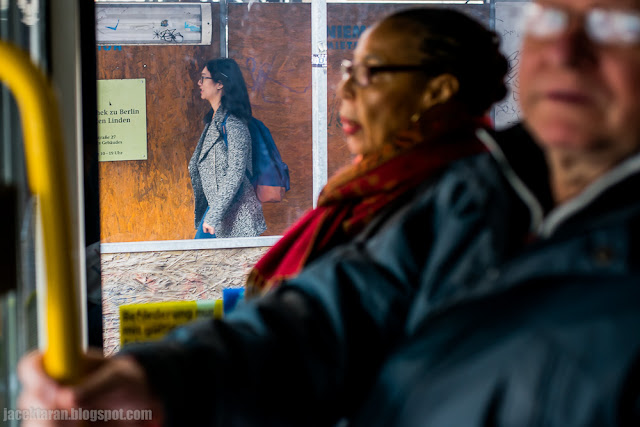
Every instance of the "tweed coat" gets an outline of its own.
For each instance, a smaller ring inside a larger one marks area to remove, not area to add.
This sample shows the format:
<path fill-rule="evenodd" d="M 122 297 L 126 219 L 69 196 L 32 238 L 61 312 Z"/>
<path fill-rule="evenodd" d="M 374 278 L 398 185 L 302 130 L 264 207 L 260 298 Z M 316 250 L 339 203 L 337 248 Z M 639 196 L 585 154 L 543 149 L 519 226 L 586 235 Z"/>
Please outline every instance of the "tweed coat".
<path fill-rule="evenodd" d="M 234 115 L 229 115 L 225 124 L 228 146 L 224 142 L 221 123 L 228 111 L 221 105 L 210 123 L 206 125 L 191 159 L 189 163 L 189 169 L 195 202 L 195 223 L 196 229 L 205 213 L 205 222 L 213 227 L 217 237 L 245 237 L 258 236 L 266 230 L 266 224 L 261 205 L 247 176 L 247 171 L 251 174 L 251 138 L 247 125 Z"/>

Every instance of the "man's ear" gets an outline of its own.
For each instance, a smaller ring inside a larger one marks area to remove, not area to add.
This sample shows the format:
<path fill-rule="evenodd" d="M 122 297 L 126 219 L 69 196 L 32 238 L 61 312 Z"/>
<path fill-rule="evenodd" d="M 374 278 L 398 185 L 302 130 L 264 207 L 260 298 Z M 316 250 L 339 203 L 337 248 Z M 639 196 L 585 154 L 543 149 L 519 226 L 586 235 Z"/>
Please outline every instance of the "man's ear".
<path fill-rule="evenodd" d="M 224 85 L 220 82 L 216 82 L 217 88 L 219 90 L 224 88 Z"/>
<path fill-rule="evenodd" d="M 459 82 L 457 78 L 451 74 L 446 73 L 437 76 L 428 82 L 422 98 L 422 108 L 426 110 L 431 107 L 438 104 L 444 104 L 454 96 L 459 91 Z"/>

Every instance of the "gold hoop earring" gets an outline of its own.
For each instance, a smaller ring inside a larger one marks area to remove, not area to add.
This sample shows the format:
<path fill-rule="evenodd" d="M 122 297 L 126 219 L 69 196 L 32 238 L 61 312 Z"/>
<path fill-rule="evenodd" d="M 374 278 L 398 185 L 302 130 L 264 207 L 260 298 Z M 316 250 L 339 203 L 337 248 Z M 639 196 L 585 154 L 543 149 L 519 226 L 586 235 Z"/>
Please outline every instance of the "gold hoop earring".
<path fill-rule="evenodd" d="M 417 112 L 413 114 L 410 119 L 412 123 L 417 123 L 419 121 L 421 117 L 421 113 Z"/>

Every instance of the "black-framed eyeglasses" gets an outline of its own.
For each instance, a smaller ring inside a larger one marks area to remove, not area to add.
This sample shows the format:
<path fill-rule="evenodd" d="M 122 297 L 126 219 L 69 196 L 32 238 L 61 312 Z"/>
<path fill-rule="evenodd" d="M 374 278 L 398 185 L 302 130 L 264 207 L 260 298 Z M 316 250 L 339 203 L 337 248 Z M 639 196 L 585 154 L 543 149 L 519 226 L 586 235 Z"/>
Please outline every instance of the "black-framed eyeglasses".
<path fill-rule="evenodd" d="M 349 60 L 343 60 L 341 64 L 342 79 L 347 80 L 348 78 L 352 78 L 356 84 L 362 87 L 368 86 L 370 84 L 372 76 L 378 73 L 387 72 L 420 71 L 424 71 L 426 66 L 417 64 L 407 65 L 376 65 L 354 64 Z"/>
<path fill-rule="evenodd" d="M 206 78 L 207 79 L 213 80 L 213 78 L 211 77 L 201 76 L 199 80 L 197 81 L 202 84 Z"/>

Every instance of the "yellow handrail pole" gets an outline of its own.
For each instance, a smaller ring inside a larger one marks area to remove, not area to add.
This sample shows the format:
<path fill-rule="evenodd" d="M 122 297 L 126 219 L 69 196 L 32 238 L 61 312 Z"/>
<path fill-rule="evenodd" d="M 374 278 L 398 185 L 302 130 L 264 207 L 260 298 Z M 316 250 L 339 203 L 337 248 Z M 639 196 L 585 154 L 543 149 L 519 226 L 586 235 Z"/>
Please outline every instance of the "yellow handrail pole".
<path fill-rule="evenodd" d="M 83 359 L 82 354 L 76 279 L 73 271 L 72 252 L 71 224 L 62 133 L 55 95 L 46 77 L 32 62 L 26 53 L 11 44 L 0 41 L 0 79 L 12 92 L 19 108 L 22 124 L 28 180 L 31 190 L 38 198 L 41 211 L 47 283 L 47 347 L 44 354 L 44 370 L 53 378 L 64 383 L 73 383 L 81 376 Z"/>

